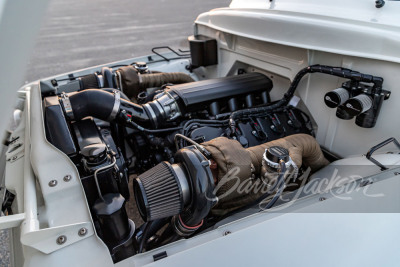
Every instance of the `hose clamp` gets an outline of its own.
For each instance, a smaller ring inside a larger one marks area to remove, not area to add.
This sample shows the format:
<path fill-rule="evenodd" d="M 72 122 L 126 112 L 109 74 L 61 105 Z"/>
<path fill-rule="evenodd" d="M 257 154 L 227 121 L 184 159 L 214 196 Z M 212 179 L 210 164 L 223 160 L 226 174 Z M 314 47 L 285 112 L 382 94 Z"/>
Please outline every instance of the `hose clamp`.
<path fill-rule="evenodd" d="M 120 105 L 121 100 L 120 91 L 116 90 L 113 91 L 114 97 L 114 103 L 113 108 L 107 120 L 107 121 L 111 121 L 115 119 L 119 111 Z"/>
<path fill-rule="evenodd" d="M 62 105 L 64 109 L 67 119 L 72 120 L 74 120 L 74 116 L 72 106 L 68 96 L 64 91 L 61 95 L 61 99 Z"/>
<path fill-rule="evenodd" d="M 287 157 L 289 158 L 285 161 L 284 159 L 283 161 L 287 170 L 291 170 L 290 173 L 290 174 L 294 181 L 295 181 L 298 175 L 299 171 L 299 169 L 295 162 L 294 162 L 290 156 Z M 278 162 L 274 162 L 268 159 L 267 154 L 268 149 L 266 149 L 266 151 L 263 156 L 262 165 L 265 169 L 268 169 L 267 166 L 273 168 L 271 169 L 279 170 L 280 168 L 280 163 Z"/>
<path fill-rule="evenodd" d="M 183 221 L 180 215 L 180 213 L 172 218 L 172 222 L 174 231 L 180 236 L 185 237 L 187 237 L 191 235 L 200 228 L 203 224 L 204 220 L 201 220 L 201 221 L 198 225 L 194 226 L 187 226 Z"/>
<path fill-rule="evenodd" d="M 182 114 L 176 101 L 172 95 L 169 92 L 165 91 L 163 93 L 156 95 L 154 99 L 157 107 L 159 110 L 160 114 L 168 121 L 172 121 L 181 116 Z"/>
<path fill-rule="evenodd" d="M 295 182 L 299 173 L 299 171 L 298 167 L 294 161 L 290 158 L 290 160 L 284 164 L 288 170 L 291 166 L 292 170 L 291 175 L 290 173 L 293 182 Z"/>

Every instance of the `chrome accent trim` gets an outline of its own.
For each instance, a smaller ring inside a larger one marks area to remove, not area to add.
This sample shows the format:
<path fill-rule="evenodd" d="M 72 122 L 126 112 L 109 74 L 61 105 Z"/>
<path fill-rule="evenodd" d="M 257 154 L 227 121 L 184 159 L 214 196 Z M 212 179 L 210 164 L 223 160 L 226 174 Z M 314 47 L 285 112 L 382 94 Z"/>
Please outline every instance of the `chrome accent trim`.
<path fill-rule="evenodd" d="M 123 91 L 122 81 L 122 77 L 119 71 L 116 71 L 115 74 L 117 78 L 119 90 L 122 91 Z"/>
<path fill-rule="evenodd" d="M 149 113 L 150 116 L 152 121 L 154 122 L 156 129 L 158 126 L 156 115 L 151 106 L 147 103 L 143 105 L 144 110 Z"/>
<path fill-rule="evenodd" d="M 265 167 L 269 166 L 270 167 L 274 169 L 280 169 L 280 163 L 276 163 L 269 160 L 268 159 L 266 156 L 266 153 L 268 149 L 267 147 L 263 155 L 262 165 Z M 298 167 L 289 155 L 289 159 L 285 164 L 287 171 L 291 166 L 293 169 L 293 173 L 291 174 L 293 178 L 295 181 L 298 175 L 298 171 L 299 171 Z"/>
<path fill-rule="evenodd" d="M 104 77 L 101 75 L 97 75 L 96 73 L 97 81 L 98 79 L 99 88 L 104 88 Z"/>
<path fill-rule="evenodd" d="M 60 99 L 67 118 L 71 120 L 74 120 L 74 117 L 73 110 L 68 96 L 64 91 L 61 95 L 61 99 Z"/>
<path fill-rule="evenodd" d="M 189 203 L 190 199 L 190 190 L 189 185 L 187 180 L 186 175 L 183 169 L 182 168 L 181 164 L 172 164 L 172 167 L 179 181 L 182 191 L 183 201 L 186 206 Z"/>
<path fill-rule="evenodd" d="M 120 91 L 116 90 L 113 91 L 114 97 L 114 105 L 112 111 L 107 119 L 109 121 L 111 121 L 115 119 L 119 111 L 121 98 L 120 95 Z"/>
<path fill-rule="evenodd" d="M 178 105 L 175 99 L 169 93 L 164 91 L 163 93 L 157 95 L 154 101 L 154 102 L 159 110 L 161 115 L 167 120 L 165 121 L 170 121 L 174 120 L 180 116 L 181 116 L 181 113 Z"/>
<path fill-rule="evenodd" d="M 162 106 L 162 105 L 159 101 L 159 99 L 157 99 L 157 100 L 153 102 L 157 107 L 157 108 L 159 111 L 159 112 L 161 115 L 162 116 L 165 118 L 166 116 L 165 111 Z"/>

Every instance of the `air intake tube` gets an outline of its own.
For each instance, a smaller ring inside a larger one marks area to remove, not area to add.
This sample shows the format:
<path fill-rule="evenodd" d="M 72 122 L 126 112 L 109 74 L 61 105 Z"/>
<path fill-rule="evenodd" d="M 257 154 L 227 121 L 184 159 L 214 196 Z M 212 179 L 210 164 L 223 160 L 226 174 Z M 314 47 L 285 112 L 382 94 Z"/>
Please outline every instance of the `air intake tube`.
<path fill-rule="evenodd" d="M 120 91 L 116 90 L 109 92 L 106 90 L 88 89 L 83 91 L 67 94 L 63 93 L 60 97 L 60 101 L 67 119 L 77 121 L 89 116 L 91 116 L 106 121 L 116 121 L 122 124 L 126 124 L 126 118 L 123 116 L 119 116 L 121 111 L 137 123 L 143 126 L 150 126 L 153 128 L 158 128 L 161 124 L 161 122 L 170 121 L 180 116 L 178 105 L 175 99 L 170 94 L 164 94 L 154 100 L 143 105 L 136 104 L 122 98 L 121 99 Z"/>
<path fill-rule="evenodd" d="M 126 123 L 126 117 L 120 115 L 124 110 L 126 115 L 131 118 L 133 123 L 138 124 L 142 127 L 149 126 L 154 129 L 160 128 L 169 122 L 174 121 L 186 113 L 196 111 L 204 104 L 209 104 L 230 97 L 255 93 L 265 93 L 270 91 L 272 87 L 272 81 L 267 77 L 260 73 L 250 73 L 239 75 L 169 86 L 161 93 L 155 96 L 153 100 L 142 105 L 136 104 L 122 98 L 119 90 L 115 90 L 111 93 L 106 91 L 108 89 L 101 90 L 89 89 L 77 92 L 67 94 L 63 93 L 59 99 L 64 109 L 67 119 L 76 121 L 88 116 L 108 121 L 119 120 L 120 123 Z"/>
<path fill-rule="evenodd" d="M 144 110 L 142 106 L 136 104 L 126 100 L 122 99 L 118 90 L 114 90 L 113 93 L 103 90 L 91 89 L 81 91 L 68 94 L 61 94 L 60 101 L 68 119 L 77 121 L 89 116 L 91 116 L 102 120 L 109 121 L 115 120 L 117 118 L 117 114 L 123 109 L 128 111 L 134 118 L 140 121 L 149 121 L 149 118 Z"/>

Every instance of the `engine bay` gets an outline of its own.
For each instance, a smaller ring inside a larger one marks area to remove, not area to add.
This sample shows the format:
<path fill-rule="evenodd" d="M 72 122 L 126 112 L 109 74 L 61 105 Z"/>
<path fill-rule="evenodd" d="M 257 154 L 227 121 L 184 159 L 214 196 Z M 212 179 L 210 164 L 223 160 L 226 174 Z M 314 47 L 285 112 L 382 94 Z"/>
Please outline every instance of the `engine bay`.
<path fill-rule="evenodd" d="M 107 246 L 115 263 L 137 254 L 151 250 L 184 238 L 189 238 L 205 232 L 224 219 L 250 208 L 258 207 L 258 211 L 272 209 L 282 195 L 295 191 L 307 183 L 309 176 L 299 180 L 305 173 L 312 174 L 340 158 L 318 144 L 315 138 L 318 128 L 312 115 L 295 92 L 302 78 L 307 74 L 318 73 L 347 79 L 340 88 L 328 92 L 322 100 L 328 108 L 337 108 L 336 117 L 345 121 L 356 117 L 355 123 L 360 127 L 371 128 L 375 126 L 383 101 L 389 98 L 390 92 L 382 89 L 383 78 L 344 68 L 319 65 L 308 66 L 298 72 L 283 97 L 278 100 L 271 100 L 271 92 L 274 88 L 273 81 L 266 74 L 238 69 L 233 75 L 217 78 L 194 80 L 190 73 L 152 71 L 143 61 L 117 68 L 104 67 L 98 72 L 62 80 L 51 79 L 51 90 L 42 91 L 44 122 L 47 140 L 70 158 L 78 170 L 97 234 Z M 135 212 L 127 212 L 126 204 L 134 206 Z M 238 189 L 238 185 L 250 188 L 249 191 Z"/>
<path fill-rule="evenodd" d="M 129 33 L 134 30 L 149 36 L 154 35 L 153 26 L 126 16 L 132 11 L 154 19 L 153 12 L 140 5 L 128 12 L 109 14 L 110 23 L 82 24 L 62 6 L 51 16 L 57 24 L 74 24 L 67 34 L 59 34 L 61 28 L 45 28 L 45 42 L 38 47 L 45 55 L 39 66 L 25 61 L 29 42 L 35 34 L 28 29 L 39 22 L 33 9 L 27 9 L 26 23 L 12 12 L 5 12 L 4 23 L 15 21 L 11 31 L 4 27 L 5 35 L 22 39 L 4 38 L 5 44 L 19 53 L 5 53 L 2 107 L 6 115 L 3 121 L 2 208 L 0 229 L 8 229 L 12 263 L 16 266 L 222 266 L 255 266 L 269 264 L 276 266 L 319 266 L 323 262 L 330 266 L 375 265 L 395 266 L 399 260 L 397 251 L 399 234 L 400 140 L 396 116 L 400 97 L 396 90 L 400 68 L 398 16 L 395 2 L 387 0 L 384 7 L 365 1 L 340 3 L 329 1 L 250 1 L 232 1 L 229 7 L 215 9 L 197 16 L 187 47 L 168 24 L 162 24 L 163 34 L 156 43 Z M 47 45 L 68 41 L 74 44 L 59 59 Z M 42 79 L 23 85 L 16 93 L 16 88 L 22 83 L 23 65 Z M 83 47 L 73 36 L 74 29 L 79 34 L 86 26 L 90 32 Z M 45 78 L 51 67 L 56 74 L 58 67 L 69 72 Z M 142 44 L 153 53 L 138 58 Z M 163 45 L 172 41 L 182 49 L 176 50 Z M 17 4 L 9 3 L 3 10 L 15 11 Z M 136 25 L 127 28 L 128 19 Z M 119 57 L 125 59 L 103 64 Z M 113 39 L 119 34 L 125 39 Z M 179 29 L 187 26 L 174 24 Z"/>

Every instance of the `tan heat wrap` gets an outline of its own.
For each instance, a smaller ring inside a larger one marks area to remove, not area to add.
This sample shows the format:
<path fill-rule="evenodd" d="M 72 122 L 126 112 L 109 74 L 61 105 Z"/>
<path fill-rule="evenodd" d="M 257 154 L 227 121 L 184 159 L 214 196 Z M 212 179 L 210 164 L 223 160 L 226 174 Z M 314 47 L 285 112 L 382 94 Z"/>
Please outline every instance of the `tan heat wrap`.
<path fill-rule="evenodd" d="M 133 66 L 125 66 L 117 69 L 118 76 L 117 81 L 119 86 L 126 95 L 134 102 L 136 102 L 137 95 L 142 91 L 148 88 L 159 87 L 167 83 L 178 84 L 193 82 L 194 81 L 188 74 L 178 72 L 166 73 L 138 74 Z"/>
<path fill-rule="evenodd" d="M 287 149 L 292 159 L 299 168 L 303 165 L 310 167 L 313 172 L 330 163 L 324 156 L 318 143 L 312 136 L 304 134 L 297 134 L 246 149 L 242 147 L 238 141 L 223 137 L 219 137 L 202 144 L 212 155 L 213 160 L 217 163 L 216 181 L 217 195 L 220 199 L 219 203 L 215 206 L 212 212 L 217 215 L 222 215 L 232 209 L 236 209 L 257 199 L 261 194 L 260 190 L 255 190 L 261 186 L 260 179 L 252 179 L 252 175 L 258 177 L 261 171 L 263 154 L 265 153 L 265 149 L 274 146 L 279 146 Z M 244 188 L 255 188 L 250 193 Z"/>

